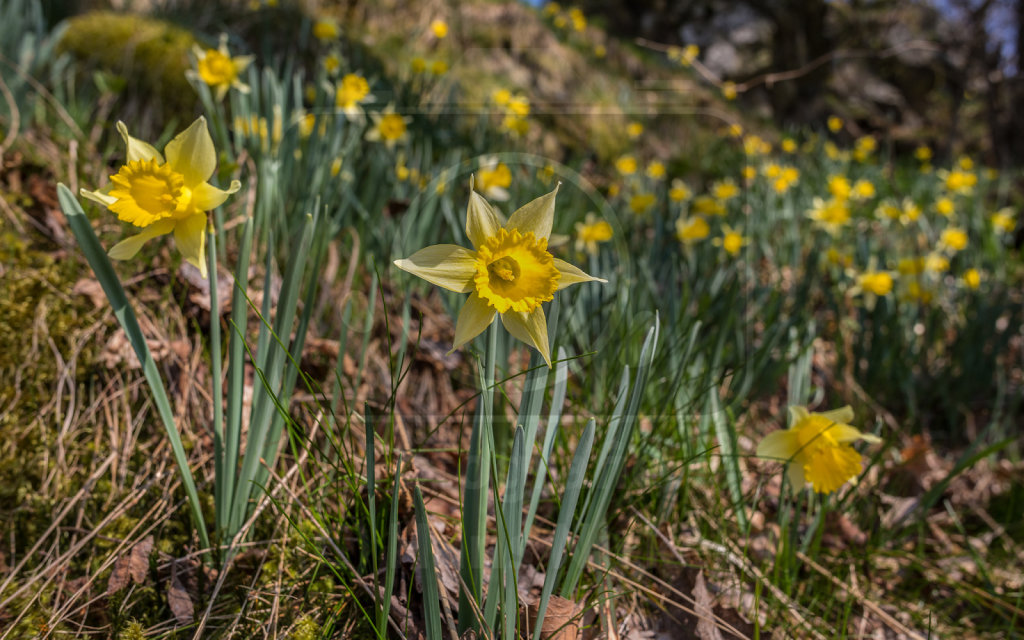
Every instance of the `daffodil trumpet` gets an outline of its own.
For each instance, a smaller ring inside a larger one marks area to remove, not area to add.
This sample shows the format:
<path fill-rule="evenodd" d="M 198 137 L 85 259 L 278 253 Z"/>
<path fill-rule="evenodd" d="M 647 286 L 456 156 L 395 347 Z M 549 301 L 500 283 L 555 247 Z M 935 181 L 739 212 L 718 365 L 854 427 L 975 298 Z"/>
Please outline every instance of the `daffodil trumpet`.
<path fill-rule="evenodd" d="M 141 233 L 126 238 L 109 250 L 109 257 L 119 260 L 132 259 L 147 241 L 162 235 L 173 233 L 177 247 L 187 262 L 199 269 L 203 279 L 207 277 L 206 245 L 207 213 L 219 206 L 232 194 L 240 189 L 240 182 L 234 179 L 226 191 L 209 184 L 218 158 L 204 118 L 200 117 L 189 127 L 170 141 L 162 154 L 150 144 L 131 136 L 123 122 L 117 122 L 117 128 L 127 147 L 127 160 L 110 179 L 110 183 L 101 190 L 92 191 L 81 189 L 81 195 L 108 208 L 122 220 L 142 229 Z"/>
<path fill-rule="evenodd" d="M 456 325 L 453 350 L 458 349 L 481 333 L 500 315 L 503 326 L 517 339 L 537 349 L 550 368 L 551 362 L 546 319 L 542 304 L 553 299 L 554 293 L 574 284 L 594 281 L 605 282 L 552 255 L 548 250 L 558 186 L 554 190 L 519 208 L 503 225 L 498 214 L 482 196 L 472 189 L 467 211 L 466 233 L 474 249 L 448 244 L 430 246 L 394 263 L 397 267 L 451 291 L 471 294 L 459 314 Z"/>

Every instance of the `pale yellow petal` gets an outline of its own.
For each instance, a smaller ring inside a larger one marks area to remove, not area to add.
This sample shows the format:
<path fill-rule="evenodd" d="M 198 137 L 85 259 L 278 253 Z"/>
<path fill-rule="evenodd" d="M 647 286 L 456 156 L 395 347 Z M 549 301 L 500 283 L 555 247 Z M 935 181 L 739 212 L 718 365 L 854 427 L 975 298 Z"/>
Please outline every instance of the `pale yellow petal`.
<path fill-rule="evenodd" d="M 169 142 L 165 148 L 167 159 L 172 169 L 183 175 L 186 186 L 193 188 L 207 181 L 212 176 L 216 166 L 216 153 L 213 142 L 208 130 L 205 117 L 200 116 L 192 125 Z"/>
<path fill-rule="evenodd" d="M 533 312 L 525 313 L 510 311 L 500 315 L 504 326 L 515 338 L 537 349 L 541 354 L 548 366 L 552 367 L 547 329 L 547 321 L 542 307 L 537 307 Z"/>
<path fill-rule="evenodd" d="M 222 190 L 209 184 L 205 181 L 192 190 L 192 202 L 198 211 L 210 211 L 221 205 L 230 195 L 238 191 L 242 184 L 237 180 L 233 180 L 227 190 Z"/>
<path fill-rule="evenodd" d="M 809 416 L 809 413 L 805 407 L 799 406 L 789 406 L 790 420 L 790 426 L 794 425 L 805 419 Z"/>
<path fill-rule="evenodd" d="M 121 260 L 127 260 L 133 258 L 141 248 L 144 243 L 156 237 L 169 233 L 174 229 L 175 221 L 170 219 L 166 219 L 155 222 L 146 228 L 140 233 L 129 237 L 123 240 L 110 249 L 108 254 L 112 259 Z"/>
<path fill-rule="evenodd" d="M 474 289 L 473 279 L 476 272 L 476 253 L 457 245 L 442 244 L 427 247 L 418 251 L 408 258 L 395 260 L 394 265 L 401 269 L 446 289 L 460 293 L 468 293 Z"/>
<path fill-rule="evenodd" d="M 847 424 L 851 423 L 854 419 L 854 413 L 851 406 L 847 405 L 838 409 L 827 411 L 821 414 L 830 420 L 838 423 Z"/>
<path fill-rule="evenodd" d="M 794 491 L 802 490 L 807 485 L 805 475 L 801 464 L 794 462 L 787 465 L 786 470 L 788 479 Z"/>
<path fill-rule="evenodd" d="M 468 237 L 475 247 L 481 246 L 487 239 L 496 235 L 501 227 L 498 217 L 489 203 L 477 191 L 471 190 L 470 198 L 467 213 L 466 231 Z"/>
<path fill-rule="evenodd" d="M 560 274 L 558 282 L 557 290 L 561 290 L 571 285 L 584 282 L 597 281 L 595 282 L 607 283 L 607 280 L 591 276 L 581 270 L 573 265 L 561 259 L 554 258 L 554 265 Z"/>
<path fill-rule="evenodd" d="M 758 445 L 756 451 L 756 457 L 784 462 L 792 459 L 799 449 L 799 442 L 795 432 L 788 430 L 778 430 L 768 434 Z"/>
<path fill-rule="evenodd" d="M 491 307 L 474 292 L 469 297 L 460 312 L 456 324 L 454 341 L 452 350 L 457 349 L 483 332 L 494 321 L 495 310 Z"/>
<path fill-rule="evenodd" d="M 541 196 L 521 207 L 512 214 L 505 226 L 509 230 L 515 229 L 524 234 L 531 231 L 537 239 L 547 239 L 551 233 L 553 222 L 556 195 L 559 187 L 557 185 L 553 191 L 545 195 Z"/>
<path fill-rule="evenodd" d="M 178 249 L 186 260 L 198 268 L 203 278 L 207 278 L 207 268 L 205 251 L 207 219 L 206 213 L 194 215 L 179 221 L 174 228 L 174 235 Z"/>
<path fill-rule="evenodd" d="M 155 159 L 162 165 L 164 161 L 163 156 L 150 144 L 129 135 L 126 125 L 119 120 L 116 126 L 124 141 L 127 149 L 127 159 L 129 162 L 141 160 L 148 160 Z"/>
<path fill-rule="evenodd" d="M 108 207 L 112 204 L 117 201 L 117 199 L 105 193 L 102 190 L 90 191 L 83 188 L 80 191 L 80 195 L 101 205 Z"/>

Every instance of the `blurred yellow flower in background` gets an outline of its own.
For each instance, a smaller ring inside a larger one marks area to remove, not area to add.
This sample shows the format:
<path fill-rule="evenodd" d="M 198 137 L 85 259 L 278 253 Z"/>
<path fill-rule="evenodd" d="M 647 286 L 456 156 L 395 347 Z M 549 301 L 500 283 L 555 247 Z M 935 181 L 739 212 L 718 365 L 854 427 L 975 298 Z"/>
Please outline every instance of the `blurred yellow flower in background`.
<path fill-rule="evenodd" d="M 671 181 L 671 186 L 669 190 L 669 198 L 675 202 L 681 202 L 687 200 L 692 196 L 692 192 L 682 179 L 676 178 Z"/>
<path fill-rule="evenodd" d="M 637 215 L 641 215 L 647 212 L 656 202 L 656 197 L 653 193 L 637 193 L 631 197 L 629 205 L 631 210 Z"/>
<path fill-rule="evenodd" d="M 722 226 L 723 235 L 719 238 L 713 239 L 713 244 L 721 247 L 731 256 L 738 256 L 743 247 L 749 243 L 749 239 L 743 236 L 741 230 L 734 228 L 724 223 Z"/>
<path fill-rule="evenodd" d="M 321 41 L 326 42 L 337 40 L 340 36 L 341 31 L 340 26 L 337 21 L 332 18 L 321 18 L 314 23 L 312 30 L 314 37 Z"/>
<path fill-rule="evenodd" d="M 843 126 L 843 120 L 839 117 L 834 115 L 827 118 L 827 127 L 831 132 L 835 133 L 841 130 Z"/>
<path fill-rule="evenodd" d="M 430 25 L 430 29 L 435 38 L 440 39 L 446 38 L 449 32 L 448 23 L 440 19 L 434 19 Z"/>
<path fill-rule="evenodd" d="M 630 155 L 624 155 L 617 159 L 615 163 L 616 170 L 623 175 L 632 175 L 638 170 L 638 164 L 636 158 Z"/>
<path fill-rule="evenodd" d="M 223 34 L 220 38 L 218 49 L 202 49 L 197 46 L 192 49 L 197 61 L 196 73 L 203 82 L 215 90 L 215 96 L 218 101 L 223 99 L 229 89 L 234 88 L 242 93 L 249 93 L 250 87 L 241 81 L 240 75 L 252 62 L 253 56 L 231 56 L 227 46 L 227 35 Z"/>
<path fill-rule="evenodd" d="M 577 234 L 576 242 L 575 244 L 577 251 L 585 251 L 592 256 L 598 254 L 598 244 L 610 241 L 613 236 L 613 230 L 610 224 L 603 220 L 597 218 L 593 212 L 588 212 L 585 217 L 584 221 L 575 223 L 575 227 Z"/>
<path fill-rule="evenodd" d="M 679 241 L 688 246 L 705 239 L 710 235 L 710 227 L 705 219 L 700 216 L 694 216 L 688 219 L 679 218 L 676 222 L 676 236 Z"/>
<path fill-rule="evenodd" d="M 393 105 L 389 105 L 384 111 L 370 114 L 375 124 L 365 135 L 366 140 L 383 142 L 387 147 L 392 148 L 399 142 L 405 141 L 408 137 L 407 125 L 413 120 L 409 117 L 401 116 L 395 112 Z"/>

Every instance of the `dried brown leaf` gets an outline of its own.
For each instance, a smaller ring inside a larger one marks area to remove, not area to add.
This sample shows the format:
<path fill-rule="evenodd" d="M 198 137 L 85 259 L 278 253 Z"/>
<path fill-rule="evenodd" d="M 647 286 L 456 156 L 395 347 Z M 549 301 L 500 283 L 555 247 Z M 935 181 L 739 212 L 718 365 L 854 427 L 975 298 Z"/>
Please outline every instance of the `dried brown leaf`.
<path fill-rule="evenodd" d="M 697 618 L 697 636 L 702 640 L 723 640 L 723 636 L 714 621 L 715 617 L 713 610 L 713 600 L 705 582 L 702 571 L 697 571 L 693 592 L 695 603 L 695 611 Z"/>
<path fill-rule="evenodd" d="M 149 556 L 152 551 L 154 543 L 154 537 L 150 535 L 134 545 L 129 552 L 116 560 L 107 586 L 107 594 L 111 594 L 128 586 L 129 581 L 141 584 L 145 582 L 149 568 Z"/>
<path fill-rule="evenodd" d="M 191 624 L 194 619 L 194 608 L 190 597 L 184 585 L 178 576 L 176 571 L 172 570 L 171 578 L 168 584 L 168 589 L 167 594 L 168 604 L 178 624 L 183 625 Z"/>

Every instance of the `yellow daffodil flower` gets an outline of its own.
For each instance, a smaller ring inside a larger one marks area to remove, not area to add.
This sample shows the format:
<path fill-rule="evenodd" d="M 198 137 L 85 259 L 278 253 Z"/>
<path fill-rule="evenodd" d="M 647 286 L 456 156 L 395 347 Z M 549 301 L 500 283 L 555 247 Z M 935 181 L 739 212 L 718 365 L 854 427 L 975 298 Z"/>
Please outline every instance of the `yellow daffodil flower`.
<path fill-rule="evenodd" d="M 981 275 L 978 269 L 974 268 L 970 268 L 963 274 L 963 282 L 970 290 L 976 290 L 980 287 L 981 281 Z"/>
<path fill-rule="evenodd" d="M 395 112 L 393 105 L 388 105 L 383 112 L 370 114 L 375 124 L 365 135 L 365 139 L 369 141 L 382 141 L 387 147 L 392 148 L 398 143 L 405 141 L 408 137 L 407 125 L 413 120 L 409 117 L 401 116 Z"/>
<path fill-rule="evenodd" d="M 796 153 L 797 149 L 797 142 L 790 138 L 784 138 L 781 143 L 781 147 L 782 151 L 788 154 Z"/>
<path fill-rule="evenodd" d="M 512 181 L 512 175 L 508 165 L 493 158 L 487 158 L 481 161 L 480 168 L 477 174 L 476 186 L 483 195 L 490 200 L 506 201 L 510 198 L 507 190 L 510 186 Z"/>
<path fill-rule="evenodd" d="M 373 100 L 374 96 L 370 92 L 369 84 L 366 78 L 356 73 L 349 73 L 342 77 L 335 91 L 335 104 L 348 118 L 361 118 L 363 112 L 360 104 Z"/>
<path fill-rule="evenodd" d="M 222 100 L 229 89 L 234 88 L 242 93 L 248 93 L 250 88 L 240 80 L 240 75 L 252 62 L 253 56 L 231 56 L 227 46 L 227 35 L 222 35 L 217 49 L 203 49 L 197 46 L 193 49 L 197 62 L 196 74 L 200 80 L 215 90 L 215 96 L 218 101 Z"/>
<path fill-rule="evenodd" d="M 631 139 L 635 139 L 642 135 L 644 128 L 643 124 L 639 122 L 631 122 L 627 124 L 626 130 L 627 136 Z"/>
<path fill-rule="evenodd" d="M 144 243 L 153 238 L 173 232 L 178 249 L 186 260 L 198 268 L 205 279 L 207 272 L 205 252 L 207 212 L 221 205 L 229 196 L 240 189 L 241 184 L 236 179 L 225 192 L 208 183 L 216 167 L 216 152 L 204 118 L 200 117 L 187 129 L 171 140 L 161 154 L 150 144 L 130 136 L 124 123 L 119 121 L 116 126 L 127 147 L 127 162 L 111 177 L 108 186 L 98 191 L 81 190 L 81 195 L 110 209 L 121 220 L 142 228 L 143 232 L 123 240 L 109 250 L 110 257 L 119 260 L 128 260 L 136 255 Z"/>
<path fill-rule="evenodd" d="M 648 177 L 655 180 L 660 180 L 664 178 L 666 173 L 665 165 L 661 161 L 655 160 L 648 164 L 646 171 Z"/>
<path fill-rule="evenodd" d="M 675 202 L 681 202 L 689 199 L 692 195 L 691 191 L 684 181 L 678 178 L 672 180 L 669 192 L 669 198 Z"/>
<path fill-rule="evenodd" d="M 723 223 L 722 227 L 723 233 L 722 237 L 713 239 L 713 244 L 722 247 L 732 257 L 738 256 L 744 246 L 748 244 L 749 240 L 743 236 L 740 230 L 731 227 Z"/>
<path fill-rule="evenodd" d="M 689 246 L 705 239 L 710 235 L 710 227 L 705 219 L 699 215 L 688 219 L 680 219 L 676 221 L 676 238 L 685 245 Z"/>
<path fill-rule="evenodd" d="M 950 227 L 942 231 L 939 242 L 939 247 L 954 253 L 963 250 L 968 245 L 968 235 L 965 230 L 955 227 Z"/>
<path fill-rule="evenodd" d="M 866 179 L 859 179 L 852 185 L 851 195 L 854 200 L 863 201 L 875 197 L 876 191 L 874 184 Z"/>
<path fill-rule="evenodd" d="M 577 237 L 575 245 L 577 251 L 585 251 L 592 256 L 598 253 L 598 243 L 602 243 L 610 241 L 613 236 L 613 230 L 611 226 L 607 221 L 599 220 L 593 212 L 589 212 L 585 217 L 584 221 L 575 223 L 575 228 L 577 233 Z"/>
<path fill-rule="evenodd" d="M 1011 208 L 1006 207 L 990 215 L 990 221 L 995 229 L 1003 233 L 1012 233 L 1016 227 L 1015 213 Z"/>
<path fill-rule="evenodd" d="M 832 175 L 828 177 L 828 191 L 835 199 L 844 201 L 849 199 L 852 193 L 852 186 L 847 177 L 840 175 Z"/>
<path fill-rule="evenodd" d="M 647 212 L 656 202 L 656 196 L 651 193 L 637 193 L 631 197 L 629 204 L 631 210 L 637 215 L 641 215 Z"/>
<path fill-rule="evenodd" d="M 812 208 L 806 213 L 816 224 L 832 235 L 837 235 L 850 223 L 851 217 L 850 211 L 846 201 L 834 198 L 826 200 L 815 196 L 812 201 Z"/>
<path fill-rule="evenodd" d="M 914 154 L 916 159 L 923 163 L 928 163 L 931 161 L 933 154 L 931 148 L 926 145 L 919 145 L 915 150 Z"/>
<path fill-rule="evenodd" d="M 448 72 L 449 68 L 448 63 L 443 60 L 436 60 L 431 64 L 430 69 L 431 73 L 436 76 L 441 76 Z"/>
<path fill-rule="evenodd" d="M 337 40 L 340 36 L 341 31 L 340 26 L 337 21 L 332 18 L 323 18 L 316 21 L 312 28 L 312 32 L 315 38 L 323 42 L 328 42 Z"/>
<path fill-rule="evenodd" d="M 839 489 L 845 483 L 856 478 L 862 471 L 862 457 L 851 445 L 859 439 L 871 443 L 878 443 L 882 440 L 876 436 L 864 433 L 849 424 L 855 418 L 852 409 L 848 406 L 822 413 L 811 413 L 804 407 L 790 407 L 790 428 L 769 433 L 757 446 L 756 455 L 761 458 L 785 462 L 788 479 L 795 490 L 800 490 L 809 484 L 816 493 L 831 493 Z"/>
<path fill-rule="evenodd" d="M 517 339 L 537 349 L 551 367 L 547 323 L 542 303 L 552 300 L 555 292 L 577 283 L 604 280 L 590 276 L 571 264 L 552 256 L 547 247 L 553 223 L 557 187 L 552 192 L 538 198 L 515 211 L 503 226 L 497 213 L 481 195 L 472 189 L 467 210 L 466 232 L 475 250 L 467 249 L 457 245 L 436 245 L 417 251 L 411 257 L 394 261 L 397 267 L 451 291 L 470 294 L 457 319 L 453 350 L 462 346 L 484 331 L 499 314 L 505 328 Z"/>
<path fill-rule="evenodd" d="M 938 198 L 935 203 L 935 210 L 941 215 L 947 218 L 952 217 L 955 212 L 955 205 L 952 199 L 945 197 Z"/>
<path fill-rule="evenodd" d="M 740 191 L 738 186 L 730 179 L 726 179 L 714 183 L 711 188 L 711 192 L 714 197 L 720 201 L 725 202 L 739 195 Z"/>
<path fill-rule="evenodd" d="M 706 195 L 701 195 L 694 199 L 692 206 L 693 211 L 698 214 L 705 215 L 709 215 L 724 216 L 727 212 L 725 205 L 720 201 Z"/>
<path fill-rule="evenodd" d="M 449 30 L 448 24 L 444 20 L 436 19 L 431 22 L 430 27 L 431 31 L 435 38 L 439 39 L 443 39 L 447 37 Z"/>
<path fill-rule="evenodd" d="M 632 175 L 638 170 L 638 164 L 636 158 L 630 155 L 625 155 L 616 160 L 615 165 L 617 171 L 624 175 Z"/>
<path fill-rule="evenodd" d="M 842 129 L 844 123 L 842 119 L 837 116 L 832 115 L 827 120 L 827 127 L 831 132 L 836 133 Z"/>
<path fill-rule="evenodd" d="M 735 83 L 730 81 L 726 81 L 721 85 L 722 94 L 725 99 L 729 101 L 735 100 L 738 96 L 738 91 L 737 87 Z"/>

